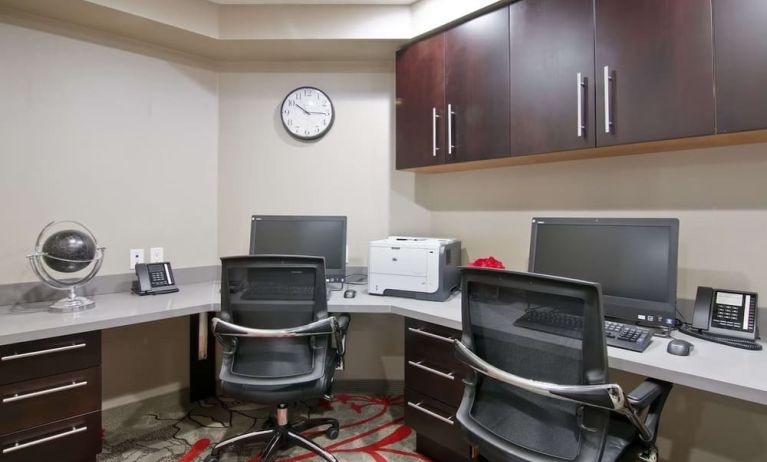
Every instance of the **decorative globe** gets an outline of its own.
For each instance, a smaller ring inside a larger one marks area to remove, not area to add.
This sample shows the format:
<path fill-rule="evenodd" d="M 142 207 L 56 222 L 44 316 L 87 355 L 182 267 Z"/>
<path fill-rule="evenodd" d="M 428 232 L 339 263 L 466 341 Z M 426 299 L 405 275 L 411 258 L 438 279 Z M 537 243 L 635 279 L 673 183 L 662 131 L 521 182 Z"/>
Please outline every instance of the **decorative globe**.
<path fill-rule="evenodd" d="M 102 265 L 105 248 L 99 246 L 95 237 L 85 226 L 78 222 L 72 221 L 54 221 L 45 226 L 38 236 L 33 254 L 28 255 L 31 266 L 38 277 L 45 283 L 54 289 L 69 290 L 69 296 L 58 301 L 51 305 L 51 309 L 57 311 L 79 311 L 95 306 L 93 300 L 77 295 L 76 290 L 90 281 L 97 273 Z M 78 277 L 77 272 L 83 272 Z M 66 275 L 62 278 L 62 273 Z"/>
<path fill-rule="evenodd" d="M 46 265 L 57 272 L 68 273 L 76 272 L 84 269 L 92 262 L 96 254 L 96 244 L 93 238 L 87 234 L 81 231 L 70 229 L 54 232 L 46 239 L 43 245 L 43 259 Z"/>

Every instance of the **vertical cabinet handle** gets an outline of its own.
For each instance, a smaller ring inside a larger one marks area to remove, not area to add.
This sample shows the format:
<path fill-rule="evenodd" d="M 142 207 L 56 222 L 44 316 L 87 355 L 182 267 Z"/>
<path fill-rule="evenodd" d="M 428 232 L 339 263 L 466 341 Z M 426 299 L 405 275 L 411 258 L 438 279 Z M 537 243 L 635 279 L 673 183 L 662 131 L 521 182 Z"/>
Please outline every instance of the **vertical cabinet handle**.
<path fill-rule="evenodd" d="M 584 112 L 583 96 L 586 89 L 586 84 L 582 76 L 582 73 L 577 73 L 577 137 L 581 138 L 585 137 Z"/>
<path fill-rule="evenodd" d="M 453 143 L 452 128 L 452 123 L 453 117 L 456 113 L 453 110 L 451 104 L 448 104 L 447 119 L 447 124 L 448 136 L 447 134 L 448 142 L 448 154 L 452 156 L 455 146 Z"/>
<path fill-rule="evenodd" d="M 610 89 L 612 80 L 612 76 L 609 69 L 609 66 L 604 66 L 604 107 L 605 133 L 611 133 L 613 123 L 611 119 L 612 110 L 611 112 Z"/>
<path fill-rule="evenodd" d="M 433 140 L 432 147 L 432 153 L 433 157 L 437 157 L 437 152 L 439 149 L 437 145 L 437 120 L 440 116 L 437 113 L 436 107 L 433 107 L 432 112 L 432 142 Z"/>

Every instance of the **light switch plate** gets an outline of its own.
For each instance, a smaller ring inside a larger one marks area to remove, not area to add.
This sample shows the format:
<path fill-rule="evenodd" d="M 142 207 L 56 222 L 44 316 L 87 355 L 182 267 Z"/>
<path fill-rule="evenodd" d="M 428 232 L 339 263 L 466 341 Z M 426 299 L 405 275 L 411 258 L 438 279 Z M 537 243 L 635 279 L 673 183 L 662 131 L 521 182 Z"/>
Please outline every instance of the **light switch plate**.
<path fill-rule="evenodd" d="M 150 249 L 150 263 L 155 263 L 164 262 L 164 248 L 162 247 L 153 247 L 151 248 Z"/>
<path fill-rule="evenodd" d="M 130 249 L 130 263 L 129 270 L 135 270 L 135 265 L 138 263 L 144 263 L 144 249 Z"/>

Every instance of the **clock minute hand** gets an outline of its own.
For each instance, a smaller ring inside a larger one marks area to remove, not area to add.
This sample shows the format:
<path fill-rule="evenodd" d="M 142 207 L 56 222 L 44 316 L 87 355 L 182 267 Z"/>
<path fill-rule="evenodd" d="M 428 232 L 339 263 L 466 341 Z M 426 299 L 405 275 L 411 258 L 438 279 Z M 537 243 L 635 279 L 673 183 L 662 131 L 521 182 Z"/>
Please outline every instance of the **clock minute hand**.
<path fill-rule="evenodd" d="M 306 113 L 307 114 L 311 114 L 311 112 L 307 110 L 302 106 L 300 104 L 296 103 L 296 106 Z"/>

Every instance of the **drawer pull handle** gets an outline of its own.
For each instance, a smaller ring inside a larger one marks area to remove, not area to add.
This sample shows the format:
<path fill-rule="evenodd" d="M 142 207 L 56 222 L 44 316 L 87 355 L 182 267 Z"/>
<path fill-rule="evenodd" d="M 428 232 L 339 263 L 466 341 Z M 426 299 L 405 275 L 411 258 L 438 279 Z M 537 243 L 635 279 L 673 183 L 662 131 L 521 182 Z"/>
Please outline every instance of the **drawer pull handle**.
<path fill-rule="evenodd" d="M 72 382 L 72 383 L 56 387 L 33 392 L 22 394 L 16 394 L 12 396 L 2 399 L 2 403 L 10 403 L 20 401 L 31 398 L 35 397 L 54 393 L 86 386 L 89 383 L 86 381 L 79 382 Z"/>
<path fill-rule="evenodd" d="M 37 356 L 49 354 L 77 349 L 86 347 L 86 343 L 79 343 L 76 344 L 53 348 L 42 350 L 33 351 L 24 353 L 19 353 L 7 356 L 0 357 L 0 361 L 7 361 Z"/>
<path fill-rule="evenodd" d="M 407 404 L 411 407 L 432 417 L 437 419 L 450 425 L 454 424 L 452 417 L 445 417 L 440 415 L 421 406 L 422 402 L 415 403 L 408 401 Z"/>
<path fill-rule="evenodd" d="M 440 340 L 446 342 L 451 343 L 455 342 L 453 338 L 439 335 L 426 331 L 421 328 L 417 328 L 409 327 L 408 330 L 414 333 L 425 336 L 431 338 Z"/>
<path fill-rule="evenodd" d="M 18 442 L 14 445 L 3 449 L 1 453 L 5 454 L 9 453 L 47 442 L 79 433 L 87 430 L 87 425 L 82 427 L 72 427 L 72 429 L 61 433 L 56 434 L 46 437 L 20 444 Z"/>
<path fill-rule="evenodd" d="M 422 361 L 415 362 L 409 360 L 408 363 L 410 365 L 419 368 L 428 372 L 450 380 L 455 380 L 454 372 L 446 373 L 430 367 L 424 365 Z"/>

